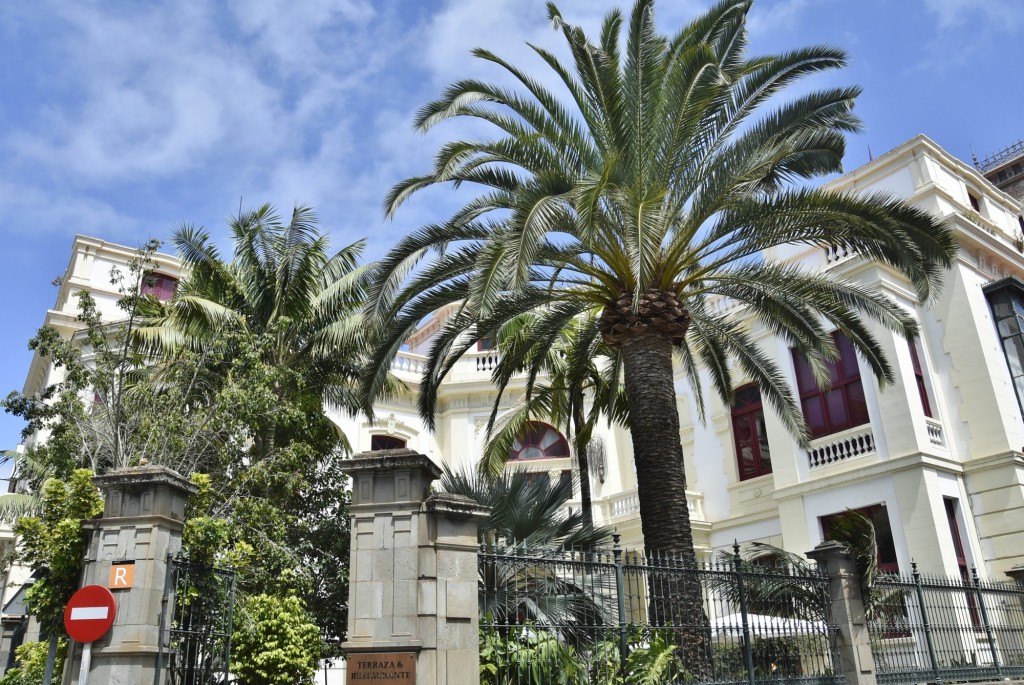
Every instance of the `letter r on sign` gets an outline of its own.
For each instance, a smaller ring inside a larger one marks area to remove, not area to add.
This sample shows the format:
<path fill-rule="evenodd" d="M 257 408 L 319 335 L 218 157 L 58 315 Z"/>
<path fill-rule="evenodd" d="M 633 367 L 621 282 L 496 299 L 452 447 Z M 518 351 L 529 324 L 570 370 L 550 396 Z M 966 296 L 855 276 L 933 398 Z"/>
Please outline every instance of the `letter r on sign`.
<path fill-rule="evenodd" d="M 108 584 L 109 589 L 127 589 L 133 587 L 134 573 L 135 562 L 115 564 L 111 566 Z"/>

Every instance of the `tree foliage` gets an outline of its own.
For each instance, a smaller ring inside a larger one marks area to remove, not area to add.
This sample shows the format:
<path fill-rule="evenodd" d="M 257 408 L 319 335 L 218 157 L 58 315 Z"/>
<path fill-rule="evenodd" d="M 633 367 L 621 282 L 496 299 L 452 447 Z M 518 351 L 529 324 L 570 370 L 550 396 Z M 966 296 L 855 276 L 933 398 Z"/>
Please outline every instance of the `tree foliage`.
<path fill-rule="evenodd" d="M 363 294 L 358 242 L 330 256 L 311 209 L 298 207 L 285 225 L 268 204 L 231 221 L 236 250 L 233 259 L 222 260 L 205 230 L 184 226 L 174 237 L 183 265 L 183 278 L 169 302 L 142 293 L 142 286 L 155 268 L 157 243 L 148 243 L 126 267 L 111 271 L 111 284 L 120 294 L 117 317 L 106 321 L 88 292 L 77 293 L 79 331 L 68 339 L 49 327 L 40 330 L 29 345 L 59 370 L 56 381 L 34 397 L 11 393 L 3 407 L 27 420 L 25 435 L 41 438 L 18 463 L 24 494 L 7 500 L 11 514 L 38 505 L 48 475 L 67 476 L 84 464 L 99 471 L 147 463 L 165 465 L 193 478 L 201 490 L 190 502 L 182 547 L 195 563 L 233 566 L 237 572 L 239 596 L 301 597 L 325 638 L 339 643 L 347 627 L 348 492 L 340 461 L 348 447 L 346 437 L 325 414 L 324 406 L 347 411 L 355 407 L 352 378 L 364 354 L 365 327 L 359 326 Z M 44 534 L 31 518 L 22 524 Z"/>
<path fill-rule="evenodd" d="M 44 676 L 48 650 L 47 642 L 29 642 L 21 645 L 15 650 L 15 665 L 6 672 L 0 680 L 0 685 L 42 685 Z M 54 672 L 60 673 L 67 653 L 68 643 L 66 639 L 61 639 L 58 647 Z"/>
<path fill-rule="evenodd" d="M 232 673 L 241 685 L 299 685 L 311 682 L 320 657 L 320 639 L 318 627 L 300 599 L 294 596 L 276 596 L 261 594 L 242 599 L 235 617 L 232 639 Z"/>
<path fill-rule="evenodd" d="M 92 483 L 93 473 L 86 469 L 75 469 L 67 481 L 52 479 L 46 481 L 42 490 L 39 516 L 23 516 L 14 524 L 14 531 L 20 541 L 18 550 L 19 560 L 34 570 L 36 579 L 26 593 L 25 600 L 29 610 L 46 630 L 59 629 L 66 604 L 78 588 L 80 573 L 88 542 L 87 534 L 82 527 L 82 522 L 97 517 L 102 513 L 103 505 L 98 489 Z"/>

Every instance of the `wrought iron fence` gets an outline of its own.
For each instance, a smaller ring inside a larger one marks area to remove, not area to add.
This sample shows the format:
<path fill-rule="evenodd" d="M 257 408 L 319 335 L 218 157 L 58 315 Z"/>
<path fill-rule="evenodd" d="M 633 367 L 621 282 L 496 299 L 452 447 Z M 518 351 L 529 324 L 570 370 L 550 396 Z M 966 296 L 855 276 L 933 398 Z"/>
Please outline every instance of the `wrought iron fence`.
<path fill-rule="evenodd" d="M 186 558 L 176 557 L 168 560 L 168 574 L 163 599 L 163 611 L 160 625 L 162 650 L 158 654 L 157 670 L 167 669 L 169 685 L 222 685 L 229 682 L 229 672 L 235 585 L 234 570 L 192 563 Z"/>
<path fill-rule="evenodd" d="M 674 556 L 624 551 L 617 540 L 612 550 L 540 550 L 516 545 L 484 546 L 479 554 L 482 682 L 496 684 L 556 683 L 597 685 L 638 682 L 641 674 L 651 682 L 669 683 L 764 684 L 782 680 L 820 685 L 838 685 L 843 679 L 830 612 L 828 580 L 813 568 L 765 568 L 752 566 L 736 556 L 693 568 Z"/>
<path fill-rule="evenodd" d="M 883 684 L 960 682 L 1024 677 L 1024 586 L 1014 583 L 981 580 L 975 570 L 969 578 L 928 577 L 919 573 L 915 563 L 911 576 L 886 575 L 879 578 L 870 592 L 868 625 L 878 682 Z"/>

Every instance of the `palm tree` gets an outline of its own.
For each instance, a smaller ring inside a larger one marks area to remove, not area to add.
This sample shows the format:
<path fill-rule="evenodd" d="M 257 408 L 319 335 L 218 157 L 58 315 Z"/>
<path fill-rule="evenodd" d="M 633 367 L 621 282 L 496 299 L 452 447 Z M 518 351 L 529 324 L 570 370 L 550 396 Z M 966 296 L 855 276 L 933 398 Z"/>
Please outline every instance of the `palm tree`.
<path fill-rule="evenodd" d="M 495 477 L 503 470 L 514 442 L 524 434 L 534 418 L 543 417 L 567 432 L 579 473 L 581 506 L 584 526 L 593 527 L 590 479 L 590 455 L 603 447 L 594 431 L 602 415 L 625 426 L 627 419 L 627 409 L 621 386 L 617 383 L 618 369 L 610 353 L 584 315 L 567 325 L 553 345 L 537 344 L 532 325 L 538 320 L 534 312 L 525 313 L 503 328 L 498 345 L 502 355 L 493 377 L 502 391 L 517 373 L 525 372 L 527 376 L 525 393 L 510 411 L 495 421 L 502 392 L 497 395 L 488 429 L 488 438 L 478 465 L 478 472 Z"/>
<path fill-rule="evenodd" d="M 566 569 L 611 537 L 609 530 L 585 525 L 581 512 L 565 512 L 560 505 L 572 495 L 571 483 L 563 481 L 554 483 L 547 478 L 534 478 L 522 471 L 501 473 L 495 478 L 457 471 L 445 466 L 437 486 L 441 491 L 464 496 L 489 508 L 490 513 L 480 527 L 483 551 L 479 572 L 480 613 L 494 626 L 509 630 L 511 626 L 532 623 L 579 647 L 594 639 L 594 627 L 615 621 L 614 597 L 593 592 L 599 583 L 586 583 L 578 573 L 567 574 Z"/>
<path fill-rule="evenodd" d="M 412 195 L 437 184 L 470 185 L 481 191 L 443 223 L 425 226 L 407 235 L 381 263 L 371 300 L 386 337 L 376 350 L 363 391 L 381 388 L 391 358 L 423 317 L 451 303 L 462 303 L 435 338 L 419 392 L 419 412 L 432 427 L 438 383 L 462 354 L 482 336 L 496 336 L 506 322 L 536 309 L 538 341 L 551 341 L 582 312 L 592 312 L 595 330 L 620 357 L 630 421 L 644 543 L 649 551 L 672 554 L 694 564 L 674 381 L 673 354 L 703 409 L 699 367 L 706 368 L 715 391 L 730 405 L 733 395 L 733 361 L 759 388 L 793 435 L 806 445 L 809 435 L 784 374 L 739 323 L 714 309 L 716 298 L 731 298 L 809 362 L 820 385 L 827 385 L 827 362 L 838 357 L 829 329 L 844 333 L 883 386 L 894 374 L 864 316 L 910 339 L 917 332 L 913 317 L 880 291 L 773 260 L 773 248 L 789 244 L 838 245 L 906 275 L 923 301 L 933 297 L 957 249 L 951 231 L 927 213 L 885 195 L 858 197 L 822 189 L 793 188 L 790 183 L 840 171 L 846 134 L 861 128 L 852 110 L 858 87 L 813 91 L 779 104 L 784 87 L 810 75 L 844 66 L 845 54 L 822 45 L 753 58 L 747 54 L 746 19 L 752 0 L 722 0 L 671 37 L 655 30 L 653 0 L 636 0 L 627 26 L 618 10 L 608 15 L 595 42 L 548 4 L 548 16 L 566 40 L 572 59 L 568 66 L 547 50 L 534 46 L 568 96 L 565 102 L 539 80 L 483 48 L 473 54 L 501 69 L 519 88 L 462 79 L 417 114 L 416 125 L 424 131 L 453 118 L 485 123 L 496 133 L 488 139 L 450 141 L 438 151 L 432 171 L 396 184 L 384 202 L 390 216 Z M 699 597 L 680 600 L 696 613 Z"/>
<path fill-rule="evenodd" d="M 299 395 L 335 408 L 356 412 L 359 406 L 355 389 L 366 342 L 362 316 L 366 267 L 357 265 L 364 242 L 355 242 L 329 256 L 326 236 L 320 234 L 313 209 L 297 205 L 286 225 L 269 203 L 232 219 L 229 225 L 235 248 L 233 261 L 225 262 L 205 229 L 183 225 L 172 237 L 187 275 L 172 300 L 163 304 L 150 298 L 148 325 L 135 331 L 135 340 L 149 351 L 171 356 L 178 349 L 203 350 L 231 339 L 270 339 L 270 343 L 257 346 L 262 362 L 273 368 L 292 371 L 292 386 L 276 389 L 282 397 Z M 269 432 L 253 436 L 258 455 L 272 452 L 277 436 Z"/>

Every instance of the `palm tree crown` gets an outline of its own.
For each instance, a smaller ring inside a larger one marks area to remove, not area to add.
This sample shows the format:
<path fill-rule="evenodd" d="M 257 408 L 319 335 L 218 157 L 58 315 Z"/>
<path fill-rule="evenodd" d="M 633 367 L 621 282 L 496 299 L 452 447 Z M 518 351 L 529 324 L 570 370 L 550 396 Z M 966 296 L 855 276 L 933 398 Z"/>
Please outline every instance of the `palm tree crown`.
<path fill-rule="evenodd" d="M 951 232 L 925 212 L 886 196 L 855 197 L 822 189 L 792 188 L 791 182 L 840 171 L 845 134 L 860 129 L 852 108 L 859 89 L 851 87 L 813 91 L 780 104 L 780 92 L 803 77 L 844 66 L 845 54 L 834 47 L 816 46 L 774 55 L 748 56 L 745 20 L 752 0 L 723 0 L 671 37 L 655 30 L 653 0 L 637 0 L 627 24 L 619 11 L 609 13 L 595 41 L 548 4 L 549 17 L 568 45 L 572 62 L 565 64 L 544 48 L 534 47 L 569 96 L 563 101 L 537 79 L 482 48 L 473 54 L 503 70 L 518 85 L 512 89 L 475 80 L 459 80 L 419 112 L 415 124 L 423 131 L 452 118 L 487 122 L 495 134 L 487 139 L 450 141 L 438 151 L 432 171 L 399 183 L 385 199 L 389 216 L 412 194 L 437 184 L 472 185 L 481 191 L 446 221 L 411 232 L 380 264 L 371 302 L 386 332 L 363 386 L 368 392 L 382 385 L 390 359 L 423 316 L 455 301 L 462 304 L 436 337 L 420 389 L 420 413 L 432 425 L 438 383 L 461 355 L 482 336 L 498 337 L 503 326 L 525 312 L 537 311 L 533 333 L 539 345 L 551 344 L 575 318 L 589 311 L 592 328 L 617 355 L 627 396 L 644 538 L 647 548 L 692 554 L 673 368 L 674 353 L 702 408 L 699 368 L 706 368 L 715 391 L 731 404 L 734 365 L 754 380 L 793 434 L 806 443 L 808 433 L 785 377 L 740 324 L 715 310 L 713 298 L 731 298 L 808 360 L 820 383 L 827 384 L 827 362 L 837 356 L 830 329 L 843 331 L 882 384 L 894 376 L 863 316 L 908 337 L 916 333 L 915 321 L 891 299 L 875 290 L 773 260 L 773 248 L 788 244 L 838 245 L 904 273 L 922 299 L 932 297 L 956 250 Z"/>
<path fill-rule="evenodd" d="M 226 332 L 270 337 L 273 343 L 261 346 L 265 362 L 273 367 L 294 370 L 304 386 L 301 390 L 335 407 L 354 411 L 359 405 L 353 388 L 364 349 L 365 329 L 362 325 L 364 267 L 357 264 L 364 243 L 358 241 L 329 256 L 326 236 L 320 234 L 313 209 L 297 205 L 285 225 L 272 206 L 265 204 L 230 221 L 230 228 L 235 247 L 234 260 L 224 261 L 205 230 L 186 225 L 175 232 L 173 240 L 187 275 L 173 299 L 166 303 L 150 302 L 149 325 L 136 331 L 137 340 L 151 350 L 169 354 L 181 347 L 200 350 L 222 339 Z"/>

